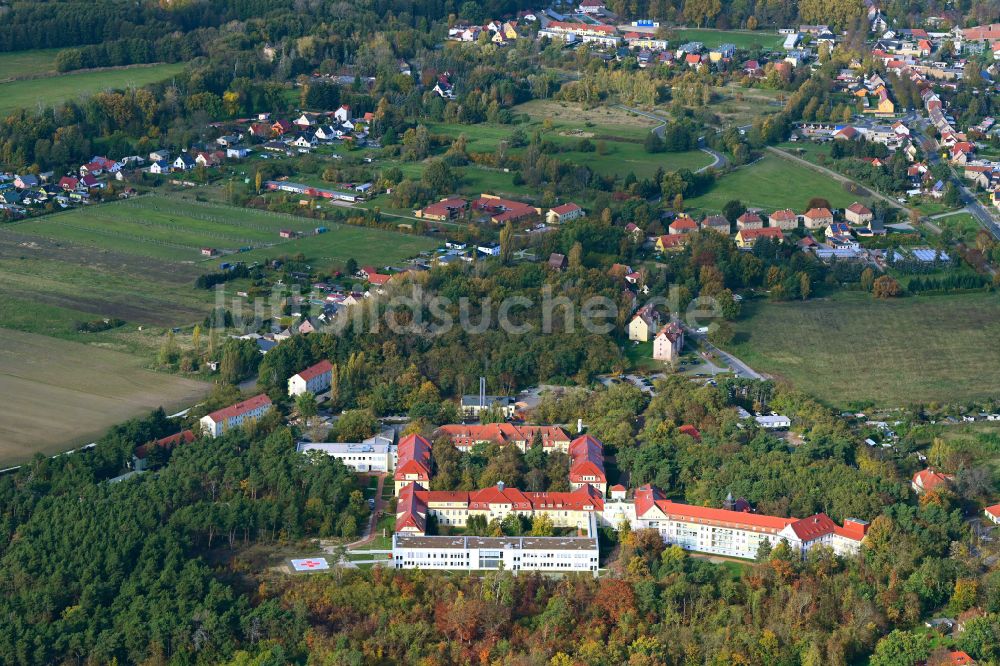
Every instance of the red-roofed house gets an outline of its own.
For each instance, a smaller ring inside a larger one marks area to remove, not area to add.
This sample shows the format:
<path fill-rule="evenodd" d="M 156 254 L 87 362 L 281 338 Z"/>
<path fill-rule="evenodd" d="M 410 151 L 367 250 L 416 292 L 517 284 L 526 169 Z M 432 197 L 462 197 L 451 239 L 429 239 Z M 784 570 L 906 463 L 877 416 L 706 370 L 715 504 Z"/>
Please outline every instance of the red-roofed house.
<path fill-rule="evenodd" d="M 688 238 L 686 234 L 668 234 L 657 237 L 656 249 L 661 252 L 682 249 L 686 243 Z"/>
<path fill-rule="evenodd" d="M 833 222 L 833 214 L 828 208 L 810 208 L 803 216 L 804 222 L 806 229 L 818 229 L 830 226 Z"/>
<path fill-rule="evenodd" d="M 775 211 L 769 215 L 768 220 L 770 227 L 786 230 L 795 230 L 798 226 L 798 217 L 791 209 L 784 209 Z"/>
<path fill-rule="evenodd" d="M 853 126 L 846 126 L 834 133 L 833 138 L 837 140 L 845 140 L 850 141 L 856 139 L 859 133 Z"/>
<path fill-rule="evenodd" d="M 397 463 L 394 473 L 395 492 L 398 494 L 403 487 L 415 482 L 425 486 L 429 484 L 431 472 L 431 445 L 427 440 L 419 435 L 411 434 L 401 439 L 397 446 Z"/>
<path fill-rule="evenodd" d="M 325 359 L 303 370 L 288 379 L 288 395 L 295 396 L 308 392 L 316 395 L 331 387 L 333 366 L 329 361 Z"/>
<path fill-rule="evenodd" d="M 228 430 L 255 421 L 269 411 L 272 407 L 272 402 L 266 394 L 261 394 L 253 397 L 207 415 L 200 420 L 201 425 L 208 435 L 212 437 L 218 437 Z"/>
<path fill-rule="evenodd" d="M 961 141 L 954 144 L 951 149 L 951 159 L 952 163 L 961 164 L 965 164 L 973 155 L 975 151 L 975 145 L 970 142 L 965 141 Z"/>
<path fill-rule="evenodd" d="M 736 245 L 742 249 L 751 249 L 760 238 L 768 238 L 777 243 L 782 243 L 784 238 L 781 228 L 770 227 L 765 228 L 751 229 L 742 229 L 737 232 L 735 239 Z"/>
<path fill-rule="evenodd" d="M 468 202 L 464 199 L 455 197 L 443 199 L 420 210 L 415 211 L 415 216 L 419 218 L 429 219 L 439 221 L 444 221 L 458 217 L 468 208 Z"/>
<path fill-rule="evenodd" d="M 59 180 L 58 184 L 60 188 L 67 191 L 71 191 L 76 189 L 79 183 L 79 179 L 71 176 L 64 176 Z"/>
<path fill-rule="evenodd" d="M 691 218 L 686 216 L 682 216 L 677 218 L 669 225 L 668 230 L 670 234 L 675 235 L 690 233 L 698 230 L 698 224 Z"/>
<path fill-rule="evenodd" d="M 584 211 L 581 207 L 574 203 L 567 203 L 550 209 L 546 216 L 546 223 L 553 224 L 565 222 L 581 217 L 585 215 Z"/>
<path fill-rule="evenodd" d="M 996 504 L 985 508 L 984 513 L 987 519 L 988 519 L 995 524 L 1000 524 L 1000 504 Z"/>
<path fill-rule="evenodd" d="M 751 212 L 745 212 L 737 218 L 736 224 L 738 230 L 749 229 L 762 229 L 764 226 L 762 218 L 757 213 Z"/>
<path fill-rule="evenodd" d="M 871 210 L 858 202 L 855 202 L 845 209 L 844 217 L 850 223 L 858 225 L 867 225 L 873 218 L 873 214 Z"/>
<path fill-rule="evenodd" d="M 911 488 L 918 494 L 946 487 L 953 480 L 954 476 L 935 472 L 931 467 L 916 473 L 912 479 L 911 484 Z"/>

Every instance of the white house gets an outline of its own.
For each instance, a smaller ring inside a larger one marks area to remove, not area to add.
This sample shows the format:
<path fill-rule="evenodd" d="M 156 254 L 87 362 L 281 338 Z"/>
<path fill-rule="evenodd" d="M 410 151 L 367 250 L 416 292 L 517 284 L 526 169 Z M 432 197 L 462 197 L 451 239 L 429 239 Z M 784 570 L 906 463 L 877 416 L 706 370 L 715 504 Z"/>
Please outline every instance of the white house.
<path fill-rule="evenodd" d="M 347 122 L 350 118 L 350 107 L 345 105 L 341 105 L 334 113 L 335 119 L 342 123 Z"/>
<path fill-rule="evenodd" d="M 149 168 L 149 172 L 153 174 L 164 174 L 169 173 L 170 169 L 170 164 L 163 160 L 159 160 L 152 163 Z"/>
<path fill-rule="evenodd" d="M 256 420 L 268 412 L 272 407 L 272 402 L 266 394 L 261 394 L 251 398 L 202 417 L 200 422 L 205 432 L 212 437 L 218 437 L 228 430 Z"/>
<path fill-rule="evenodd" d="M 193 169 L 196 165 L 196 161 L 186 153 L 181 153 L 174 161 L 172 165 L 174 169 L 181 170 L 188 170 Z"/>
<path fill-rule="evenodd" d="M 992 506 L 988 507 L 984 510 L 984 514 L 986 518 L 995 524 L 1000 524 L 1000 503 Z"/>
<path fill-rule="evenodd" d="M 332 374 L 333 366 L 328 360 L 324 360 L 303 370 L 288 379 L 288 395 L 296 396 L 306 392 L 317 394 L 329 389 L 332 383 Z"/>
<path fill-rule="evenodd" d="M 764 415 L 755 417 L 755 420 L 758 425 L 766 429 L 773 430 L 786 429 L 791 426 L 791 422 L 789 418 L 785 416 L 777 414 L 772 414 L 770 415 Z"/>

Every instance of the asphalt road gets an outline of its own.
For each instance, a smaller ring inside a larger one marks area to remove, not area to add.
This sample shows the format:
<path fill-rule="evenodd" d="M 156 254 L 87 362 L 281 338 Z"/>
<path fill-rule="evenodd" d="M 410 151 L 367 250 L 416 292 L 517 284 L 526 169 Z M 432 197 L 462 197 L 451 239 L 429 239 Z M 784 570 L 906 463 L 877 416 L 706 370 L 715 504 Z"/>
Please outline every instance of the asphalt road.
<path fill-rule="evenodd" d="M 709 147 L 706 143 L 703 136 L 698 141 L 698 149 L 713 157 L 712 163 L 696 170 L 697 174 L 712 168 L 719 169 L 723 169 L 727 166 L 728 162 L 727 158 L 722 154 Z M 664 136 L 664 130 L 669 120 L 663 117 L 652 113 L 629 107 L 619 105 L 616 107 L 650 119 L 661 123 L 650 130 L 662 139 Z"/>

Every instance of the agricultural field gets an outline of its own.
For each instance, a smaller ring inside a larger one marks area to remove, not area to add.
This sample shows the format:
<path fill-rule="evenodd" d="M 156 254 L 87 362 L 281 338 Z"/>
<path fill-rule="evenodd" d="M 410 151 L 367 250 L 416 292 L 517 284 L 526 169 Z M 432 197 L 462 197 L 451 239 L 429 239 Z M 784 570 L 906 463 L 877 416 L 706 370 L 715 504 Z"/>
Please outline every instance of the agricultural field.
<path fill-rule="evenodd" d="M 821 174 L 769 153 L 753 164 L 745 166 L 722 176 L 708 192 L 684 201 L 688 207 L 707 212 L 719 212 L 728 200 L 739 199 L 746 205 L 768 209 L 789 208 L 802 213 L 809 200 L 814 197 L 826 198 L 835 208 L 846 207 L 855 201 L 870 202 L 869 198 L 847 192 L 841 184 Z"/>
<path fill-rule="evenodd" d="M 0 83 L 0 115 L 21 108 L 33 108 L 57 104 L 69 99 L 89 95 L 102 90 L 122 88 L 133 85 L 139 87 L 164 80 L 182 71 L 185 63 L 175 64 L 140 65 L 96 71 L 81 71 L 40 78 L 19 80 Z"/>
<path fill-rule="evenodd" d="M 1000 333 L 1000 296 L 990 293 L 911 297 L 875 302 L 867 293 L 843 292 L 829 298 L 800 302 L 774 303 L 763 301 L 744 302 L 744 317 L 736 324 L 737 338 L 730 350 L 757 370 L 773 375 L 840 408 L 854 402 L 869 402 L 886 406 L 901 406 L 918 402 L 945 401 L 952 402 L 993 397 L 1000 389 L 1000 351 L 994 343 Z"/>
<path fill-rule="evenodd" d="M 0 83 L 18 79 L 30 78 L 52 74 L 56 73 L 55 59 L 60 49 L 41 49 L 0 53 Z"/>
<path fill-rule="evenodd" d="M 138 358 L 130 354 L 19 331 L 1 329 L 5 342 L 0 351 L 0 392 L 5 398 L 5 416 L 0 422 L 0 467 L 24 462 L 36 453 L 53 454 L 75 446 L 93 441 L 113 425 L 163 406 L 168 412 L 191 405 L 208 393 L 210 384 L 144 370 Z"/>
<path fill-rule="evenodd" d="M 774 49 L 780 47 L 784 40 L 784 36 L 773 32 L 758 31 L 699 29 L 683 29 L 674 31 L 675 37 L 672 43 L 679 45 L 686 42 L 695 41 L 701 42 L 709 49 L 726 43 L 730 43 L 741 49 L 750 49 L 758 47 L 766 49 Z"/>

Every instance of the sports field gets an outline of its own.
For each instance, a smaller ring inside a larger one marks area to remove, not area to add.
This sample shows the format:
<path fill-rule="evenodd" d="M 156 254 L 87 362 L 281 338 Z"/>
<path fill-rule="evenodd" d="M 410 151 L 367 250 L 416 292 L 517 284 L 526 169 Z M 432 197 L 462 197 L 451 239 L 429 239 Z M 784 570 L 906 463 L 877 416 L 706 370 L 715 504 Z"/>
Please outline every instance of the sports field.
<path fill-rule="evenodd" d="M 139 359 L 133 355 L 39 335 L 0 328 L 5 343 L 0 348 L 0 395 L 4 396 L 4 416 L 0 420 L 0 467 L 24 462 L 37 452 L 53 454 L 99 438 L 110 426 L 162 406 L 170 413 L 193 404 L 209 392 L 210 384 L 144 370 Z"/>
<path fill-rule="evenodd" d="M 182 71 L 185 63 L 175 64 L 141 65 L 97 71 L 81 71 L 40 78 L 13 81 L 0 84 L 0 115 L 19 108 L 29 108 L 34 109 L 40 106 L 50 106 L 73 98 L 86 96 L 102 90 L 123 88 L 129 86 L 139 87 L 164 80 Z"/>
<path fill-rule="evenodd" d="M 826 198 L 834 208 L 846 207 L 855 201 L 865 202 L 869 199 L 848 192 L 838 183 L 820 173 L 799 166 L 792 162 L 773 155 L 766 155 L 754 164 L 741 167 L 735 171 L 721 176 L 712 188 L 705 194 L 686 200 L 686 206 L 704 211 L 719 212 L 728 200 L 738 199 L 746 205 L 768 209 L 789 208 L 803 213 L 808 202 L 813 197 Z"/>
<path fill-rule="evenodd" d="M 682 29 L 675 31 L 677 44 L 693 41 L 699 41 L 709 48 L 715 47 L 726 43 L 730 43 L 741 49 L 749 49 L 759 47 L 771 49 L 781 46 L 785 37 L 775 32 L 758 31 L 697 29 Z"/>
<path fill-rule="evenodd" d="M 941 401 L 955 402 L 996 396 L 1000 388 L 1000 348 L 995 344 L 1000 334 L 1000 295 L 983 293 L 912 297 L 875 302 L 867 293 L 843 292 L 833 297 L 803 302 L 775 303 L 756 301 L 744 303 L 744 317 L 736 324 L 737 340 L 731 350 L 754 368 L 791 382 L 795 387 L 815 395 L 833 405 L 844 406 L 853 401 L 871 401 L 879 405 L 898 406 L 918 402 Z"/>

